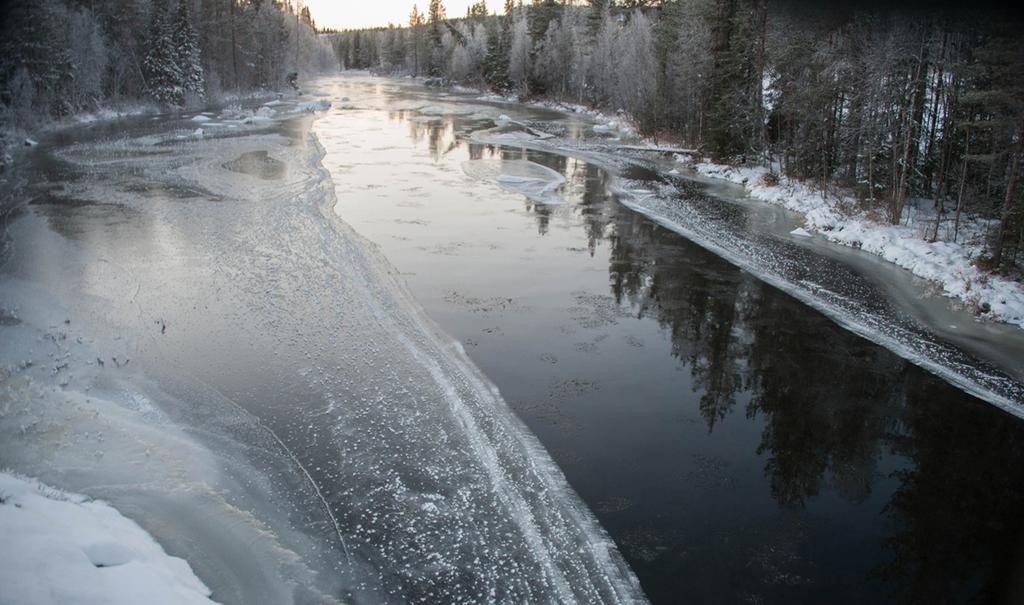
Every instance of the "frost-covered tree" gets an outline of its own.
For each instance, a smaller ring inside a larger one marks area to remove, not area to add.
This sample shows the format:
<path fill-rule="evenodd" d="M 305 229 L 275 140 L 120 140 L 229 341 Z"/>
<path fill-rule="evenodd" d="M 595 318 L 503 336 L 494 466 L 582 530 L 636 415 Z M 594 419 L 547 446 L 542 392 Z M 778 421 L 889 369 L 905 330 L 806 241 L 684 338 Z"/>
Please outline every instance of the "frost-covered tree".
<path fill-rule="evenodd" d="M 651 21 L 639 10 L 632 14 L 631 18 L 618 37 L 616 90 L 614 96 L 618 105 L 623 109 L 642 120 L 648 119 L 654 107 L 658 68 Z"/>
<path fill-rule="evenodd" d="M 196 32 L 193 27 L 191 14 L 186 0 L 179 0 L 173 32 L 173 41 L 175 49 L 175 62 L 181 78 L 180 85 L 184 95 L 202 99 L 205 95 L 203 68 L 201 62 L 201 53 Z"/>
<path fill-rule="evenodd" d="M 569 87 L 574 49 L 574 41 L 573 28 L 571 22 L 563 24 L 563 19 L 554 19 L 549 22 L 547 30 L 536 54 L 535 72 L 534 77 L 546 93 L 559 97 L 564 97 L 569 91 Z"/>
<path fill-rule="evenodd" d="M 150 29 L 150 38 L 149 47 L 143 65 L 143 69 L 148 93 L 156 102 L 172 105 L 182 105 L 184 98 L 182 71 L 178 64 L 178 57 L 172 28 L 166 6 L 159 5 L 154 8 Z"/>
<path fill-rule="evenodd" d="M 450 74 L 451 79 L 476 84 L 483 82 L 483 67 L 487 52 L 487 32 L 483 25 L 470 26 L 462 23 L 458 28 L 462 35 L 464 44 L 456 44 L 452 50 Z"/>
<path fill-rule="evenodd" d="M 513 86 L 520 91 L 526 91 L 532 69 L 532 42 L 530 35 L 528 22 L 525 14 L 521 11 L 517 11 L 511 32 L 511 36 L 509 56 L 509 79 Z"/>
<path fill-rule="evenodd" d="M 101 99 L 104 93 L 103 86 L 108 64 L 109 52 L 106 38 L 96 17 L 88 9 L 80 8 L 69 12 L 67 26 L 68 54 L 74 78 L 73 96 L 72 100 L 76 107 L 84 107 L 94 105 Z"/>
<path fill-rule="evenodd" d="M 610 13 L 606 9 L 592 44 L 592 51 L 590 56 L 588 81 L 590 82 L 591 100 L 598 103 L 616 102 L 617 84 L 615 66 L 618 60 L 619 34 L 621 28 L 617 19 L 612 18 Z"/>

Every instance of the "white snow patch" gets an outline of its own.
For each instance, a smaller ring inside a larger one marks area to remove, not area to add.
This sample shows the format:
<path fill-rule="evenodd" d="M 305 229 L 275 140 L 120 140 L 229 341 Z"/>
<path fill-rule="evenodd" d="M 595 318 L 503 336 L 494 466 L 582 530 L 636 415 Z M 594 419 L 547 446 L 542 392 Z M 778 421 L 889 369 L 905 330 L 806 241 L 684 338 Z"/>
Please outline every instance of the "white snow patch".
<path fill-rule="evenodd" d="M 790 232 L 791 236 L 792 235 L 803 237 L 812 237 L 812 234 L 802 227 L 798 227 Z"/>
<path fill-rule="evenodd" d="M 148 533 L 108 504 L 51 488 L 35 481 L 0 472 L 0 583 L 3 601 L 23 605 L 62 603 L 109 605 L 146 603 L 150 605 L 211 604 L 210 591 L 195 575 L 186 561 L 168 555 Z"/>
<path fill-rule="evenodd" d="M 211 118 L 205 115 L 199 114 L 190 119 L 192 120 L 190 121 L 197 122 L 207 122 L 211 120 Z"/>

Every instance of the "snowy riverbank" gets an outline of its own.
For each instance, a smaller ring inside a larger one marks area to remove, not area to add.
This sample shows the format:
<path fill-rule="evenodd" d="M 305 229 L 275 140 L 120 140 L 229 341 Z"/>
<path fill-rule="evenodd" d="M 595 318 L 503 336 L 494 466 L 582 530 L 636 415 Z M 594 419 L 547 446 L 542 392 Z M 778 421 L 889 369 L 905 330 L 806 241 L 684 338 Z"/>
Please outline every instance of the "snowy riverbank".
<path fill-rule="evenodd" d="M 990 221 L 966 215 L 961 218 L 955 242 L 952 213 L 943 217 L 935 241 L 930 241 L 935 230 L 936 214 L 929 200 L 909 200 L 900 225 L 890 225 L 858 209 L 854 199 L 830 193 L 826 195 L 802 182 L 782 176 L 773 184 L 763 179 L 770 171 L 764 167 L 738 167 L 693 160 L 692 154 L 678 154 L 676 160 L 692 167 L 700 175 L 743 185 L 752 198 L 781 206 L 804 215 L 805 225 L 792 233 L 797 236 L 820 235 L 831 242 L 860 249 L 885 259 L 933 283 L 938 291 L 975 316 L 1024 328 L 1024 284 L 980 269 L 976 263 L 986 255 L 986 238 L 993 227 Z M 592 128 L 593 132 L 609 141 L 632 140 L 639 136 L 635 121 L 625 114 L 611 115 L 582 105 L 544 99 L 535 101 L 525 101 L 526 105 L 589 116 L 597 122 Z M 516 95 L 484 94 L 480 100 L 510 103 L 522 102 Z M 643 139 L 642 143 L 653 151 L 671 151 L 671 147 L 661 147 L 654 140 Z M 480 92 L 462 87 L 455 87 L 455 92 Z"/>
<path fill-rule="evenodd" d="M 101 604 L 105 605 L 147 603 L 154 604 L 210 604 L 210 590 L 194 573 L 186 561 L 168 555 L 149 533 L 108 504 L 76 494 L 63 492 L 32 480 L 0 472 L 0 578 L 2 601 L 22 605 L 62 603 Z"/>
<path fill-rule="evenodd" d="M 935 231 L 936 213 L 930 200 L 913 199 L 907 203 L 900 225 L 890 225 L 857 209 L 856 200 L 831 193 L 825 194 L 800 181 L 783 176 L 772 182 L 764 178 L 770 171 L 764 167 L 738 167 L 694 160 L 693 155 L 677 154 L 677 160 L 690 166 L 702 176 L 724 180 L 744 186 L 752 198 L 781 206 L 804 215 L 805 225 L 792 234 L 811 236 L 817 234 L 834 243 L 860 249 L 883 258 L 936 285 L 936 289 L 976 316 L 1024 328 L 1024 284 L 980 269 L 976 263 L 986 255 L 986 241 L 994 222 L 967 215 L 962 216 L 955 242 L 952 212 L 943 217 L 935 241 L 930 241 Z M 573 113 L 589 115 L 599 122 L 592 130 L 617 140 L 639 136 L 634 120 L 624 115 L 611 116 L 586 106 L 541 100 L 530 105 Z M 655 141 L 644 139 L 645 146 L 662 150 Z"/>
<path fill-rule="evenodd" d="M 699 174 L 743 185 L 752 198 L 783 206 L 804 216 L 804 227 L 795 231 L 794 235 L 819 235 L 832 242 L 864 250 L 892 262 L 937 285 L 937 289 L 977 316 L 1024 327 L 1024 285 L 980 269 L 975 263 L 985 255 L 987 234 L 991 227 L 990 222 L 973 217 L 962 217 L 957 241 L 953 241 L 953 220 L 944 216 L 936 242 L 929 241 L 935 228 L 936 214 L 928 200 L 911 200 L 905 209 L 901 225 L 889 225 L 857 209 L 855 200 L 833 194 L 826 195 L 796 180 L 781 176 L 774 185 L 763 177 L 770 171 L 763 167 L 735 167 L 699 161 L 692 166 Z"/>

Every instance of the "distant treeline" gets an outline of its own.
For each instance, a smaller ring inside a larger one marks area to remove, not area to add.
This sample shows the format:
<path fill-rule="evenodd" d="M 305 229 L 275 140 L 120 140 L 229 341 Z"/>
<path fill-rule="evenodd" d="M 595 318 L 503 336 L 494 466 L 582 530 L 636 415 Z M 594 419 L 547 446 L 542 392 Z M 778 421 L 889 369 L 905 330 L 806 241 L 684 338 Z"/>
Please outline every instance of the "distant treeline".
<path fill-rule="evenodd" d="M 592 0 L 588 3 L 537 0 L 527 6 L 507 0 L 504 15 L 489 15 L 482 1 L 464 16 L 448 19 L 440 0 L 431 0 L 424 14 L 414 6 L 407 26 L 333 33 L 333 43 L 342 66 L 394 73 L 424 74 L 497 90 L 573 101 L 632 114 L 645 132 L 699 148 L 715 160 L 760 162 L 788 176 L 819 181 L 824 190 L 838 186 L 855 192 L 861 203 L 892 223 L 900 220 L 908 197 L 930 197 L 951 222 L 967 211 L 995 219 L 990 257 L 979 261 L 1007 271 L 1014 270 L 1018 254 L 1024 247 L 1024 215 L 1019 177 L 1024 131 L 1024 31 L 1019 20 L 980 4 L 956 10 L 941 6 L 895 9 L 880 1 L 861 5 L 765 0 Z"/>
<path fill-rule="evenodd" d="M 331 46 L 319 37 L 307 9 L 297 10 L 281 0 L 25 0 L 5 3 L 0 38 L 0 120 L 14 126 L 31 127 L 43 120 L 93 108 L 106 101 L 149 99 L 174 106 L 225 92 L 282 87 L 289 73 L 338 68 Z"/>

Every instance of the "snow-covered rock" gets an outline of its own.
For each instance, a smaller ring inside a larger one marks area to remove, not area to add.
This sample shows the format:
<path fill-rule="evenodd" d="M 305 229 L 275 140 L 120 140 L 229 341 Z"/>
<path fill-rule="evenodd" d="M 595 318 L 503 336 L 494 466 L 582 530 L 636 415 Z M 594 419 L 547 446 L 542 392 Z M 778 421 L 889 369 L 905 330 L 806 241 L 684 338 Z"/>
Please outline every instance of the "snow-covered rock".
<path fill-rule="evenodd" d="M 54 489 L 35 481 L 0 472 L 0 601 L 20 605 L 68 603 L 94 605 L 165 605 L 211 604 L 210 591 L 195 575 L 186 561 L 168 555 L 148 533 L 108 504 Z"/>

